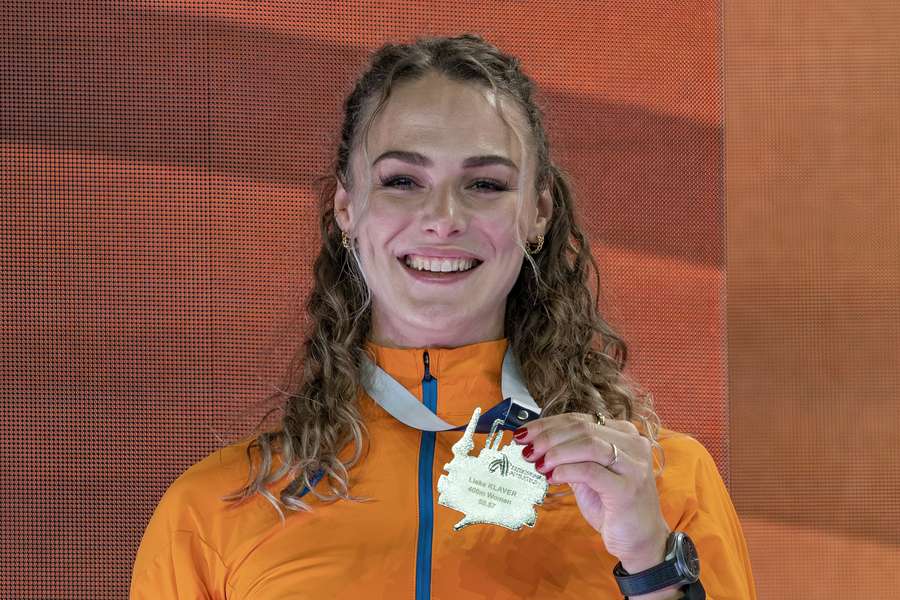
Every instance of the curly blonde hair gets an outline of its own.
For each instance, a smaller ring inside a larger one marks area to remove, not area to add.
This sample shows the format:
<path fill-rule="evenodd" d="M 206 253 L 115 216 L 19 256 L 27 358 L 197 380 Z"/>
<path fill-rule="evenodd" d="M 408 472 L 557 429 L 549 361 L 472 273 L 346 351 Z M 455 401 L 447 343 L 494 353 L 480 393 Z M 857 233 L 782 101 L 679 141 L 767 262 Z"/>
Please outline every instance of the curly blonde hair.
<path fill-rule="evenodd" d="M 597 307 L 601 280 L 585 233 L 577 222 L 569 176 L 552 163 L 541 111 L 533 98 L 535 83 L 521 70 L 518 59 L 504 53 L 477 35 L 466 34 L 455 37 L 427 37 L 408 44 L 386 44 L 372 54 L 368 67 L 345 100 L 341 135 L 332 169 L 315 182 L 320 206 L 321 249 L 314 265 L 314 283 L 306 306 L 311 325 L 305 341 L 294 356 L 278 395 L 283 395 L 281 424 L 276 430 L 259 433 L 247 447 L 250 469 L 247 485 L 223 498 L 237 505 L 260 493 L 284 519 L 282 507 L 293 510 L 311 509 L 301 498 L 308 491 L 321 501 L 352 500 L 350 470 L 362 457 L 367 432 L 357 404 L 360 387 L 360 365 L 371 322 L 371 299 L 358 264 L 342 246 L 341 232 L 335 220 L 333 202 L 338 179 L 347 190 L 352 189 L 351 150 L 358 149 L 376 115 L 396 85 L 434 73 L 492 90 L 521 109 L 528 123 L 528 145 L 536 154 L 535 190 L 550 190 L 553 211 L 543 251 L 525 261 L 506 302 L 505 334 L 520 363 L 525 382 L 545 415 L 573 412 L 603 412 L 611 417 L 635 422 L 656 448 L 659 423 L 650 395 L 641 391 L 623 372 L 627 358 L 627 345 L 603 318 Z M 266 488 L 290 474 L 290 482 L 276 497 Z M 318 491 L 314 483 L 324 474 L 328 491 Z M 343 461 L 338 454 L 352 445 L 353 454 Z M 593 296 L 587 284 L 592 271 L 596 292 Z M 276 469 L 275 456 L 282 460 Z"/>

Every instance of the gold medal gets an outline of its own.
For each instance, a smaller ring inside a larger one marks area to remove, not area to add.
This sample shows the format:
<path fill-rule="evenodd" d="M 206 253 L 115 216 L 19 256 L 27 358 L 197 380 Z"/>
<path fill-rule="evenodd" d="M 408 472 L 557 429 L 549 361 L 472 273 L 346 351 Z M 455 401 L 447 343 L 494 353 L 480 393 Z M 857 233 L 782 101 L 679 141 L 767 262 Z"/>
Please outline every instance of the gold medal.
<path fill-rule="evenodd" d="M 548 488 L 547 478 L 522 456 L 523 446 L 513 443 L 500 448 L 504 432 L 497 427 L 504 422 L 498 419 L 494 422 L 484 447 L 477 457 L 470 454 L 474 447 L 474 435 L 481 411 L 480 407 L 475 409 L 463 436 L 452 448 L 454 458 L 443 467 L 447 473 L 441 475 L 437 487 L 439 494 L 438 503 L 442 505 L 464 513 L 464 518 L 454 525 L 454 531 L 470 525 L 480 523 L 500 525 L 512 530 L 519 530 L 525 525 L 533 527 L 536 521 L 535 504 L 542 504 Z"/>

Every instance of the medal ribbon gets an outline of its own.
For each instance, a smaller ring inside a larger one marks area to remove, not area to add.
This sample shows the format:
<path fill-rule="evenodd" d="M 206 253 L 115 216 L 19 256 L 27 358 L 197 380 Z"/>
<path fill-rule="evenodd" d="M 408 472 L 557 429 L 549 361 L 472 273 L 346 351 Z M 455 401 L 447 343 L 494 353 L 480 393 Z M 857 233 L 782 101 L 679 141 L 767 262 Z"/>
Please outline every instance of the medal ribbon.
<path fill-rule="evenodd" d="M 448 423 L 429 410 L 422 402 L 395 379 L 374 363 L 367 355 L 363 354 L 361 369 L 361 382 L 368 395 L 379 405 L 398 420 L 405 424 L 418 430 L 431 432 L 446 431 L 461 431 L 466 429 L 466 424 L 457 426 Z M 501 378 L 501 389 L 504 400 L 491 408 L 483 412 L 478 421 L 476 433 L 489 433 L 495 421 L 502 421 L 498 428 L 506 430 L 513 430 L 540 417 L 541 410 L 525 386 L 517 361 L 511 349 L 507 347 L 503 360 Z"/>

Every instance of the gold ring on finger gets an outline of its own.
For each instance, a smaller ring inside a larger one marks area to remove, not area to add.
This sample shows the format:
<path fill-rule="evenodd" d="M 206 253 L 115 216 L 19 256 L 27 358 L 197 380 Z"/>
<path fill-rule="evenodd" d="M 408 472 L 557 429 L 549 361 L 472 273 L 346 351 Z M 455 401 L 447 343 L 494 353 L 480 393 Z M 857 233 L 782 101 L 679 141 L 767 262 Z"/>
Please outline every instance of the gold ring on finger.
<path fill-rule="evenodd" d="M 595 412 L 597 419 L 597 424 L 601 426 L 605 426 L 606 422 L 606 418 L 604 414 L 603 414 L 599 411 Z"/>

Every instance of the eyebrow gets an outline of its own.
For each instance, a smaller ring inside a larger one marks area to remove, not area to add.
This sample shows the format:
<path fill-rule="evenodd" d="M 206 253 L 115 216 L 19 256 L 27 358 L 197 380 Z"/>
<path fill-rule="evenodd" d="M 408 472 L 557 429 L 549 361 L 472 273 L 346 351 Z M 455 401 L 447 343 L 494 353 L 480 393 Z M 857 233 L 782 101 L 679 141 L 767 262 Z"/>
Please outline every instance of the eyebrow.
<path fill-rule="evenodd" d="M 427 157 L 419 153 L 415 152 L 396 150 L 390 150 L 379 155 L 372 164 L 373 166 L 383 159 L 391 158 L 419 166 L 426 167 L 432 166 L 433 162 Z M 511 168 L 517 170 L 517 166 L 511 159 L 498 155 L 480 155 L 467 158 L 462 163 L 462 168 L 470 168 L 500 164 Z"/>

